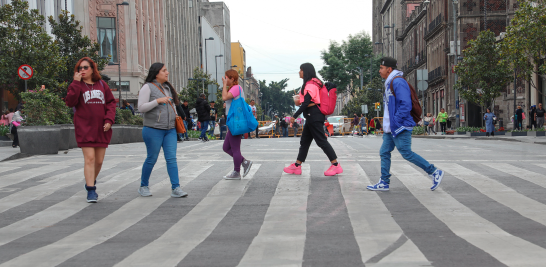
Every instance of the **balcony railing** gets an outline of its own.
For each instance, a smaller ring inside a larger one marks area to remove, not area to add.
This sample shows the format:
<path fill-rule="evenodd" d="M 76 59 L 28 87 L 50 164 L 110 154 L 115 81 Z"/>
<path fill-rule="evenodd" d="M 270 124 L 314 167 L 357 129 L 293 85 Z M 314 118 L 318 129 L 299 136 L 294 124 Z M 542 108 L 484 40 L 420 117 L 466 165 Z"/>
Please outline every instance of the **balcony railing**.
<path fill-rule="evenodd" d="M 429 81 L 432 81 L 436 79 L 440 78 L 445 75 L 445 71 L 443 67 L 439 67 L 429 72 Z"/>
<path fill-rule="evenodd" d="M 430 22 L 427 29 L 425 29 L 425 35 L 427 35 L 431 32 L 432 32 L 438 27 L 442 24 L 443 20 L 442 18 L 443 18 L 442 14 L 439 14 L 435 19 Z"/>

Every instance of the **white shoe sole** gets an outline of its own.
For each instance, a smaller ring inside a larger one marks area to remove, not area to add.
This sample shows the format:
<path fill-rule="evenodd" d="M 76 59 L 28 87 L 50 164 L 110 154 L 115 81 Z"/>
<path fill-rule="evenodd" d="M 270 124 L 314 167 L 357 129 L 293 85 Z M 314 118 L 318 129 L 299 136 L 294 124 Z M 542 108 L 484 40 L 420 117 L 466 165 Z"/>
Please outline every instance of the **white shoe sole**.
<path fill-rule="evenodd" d="M 444 174 L 442 171 L 442 174 L 441 174 L 437 184 L 434 186 L 434 184 L 432 188 L 431 186 L 431 191 L 433 191 L 437 189 L 440 185 L 443 179 Z"/>
<path fill-rule="evenodd" d="M 368 190 L 373 191 L 389 191 L 389 189 L 382 189 L 384 188 L 380 189 L 375 189 L 367 188 Z"/>
<path fill-rule="evenodd" d="M 97 200 L 87 200 L 87 203 L 97 203 Z"/>
<path fill-rule="evenodd" d="M 228 180 L 241 180 L 241 177 L 235 178 L 229 178 L 225 176 L 224 175 L 223 179 Z"/>
<path fill-rule="evenodd" d="M 171 197 L 176 198 L 181 198 L 186 197 L 189 195 L 187 193 L 183 195 L 178 196 L 180 195 L 175 195 L 171 194 Z"/>

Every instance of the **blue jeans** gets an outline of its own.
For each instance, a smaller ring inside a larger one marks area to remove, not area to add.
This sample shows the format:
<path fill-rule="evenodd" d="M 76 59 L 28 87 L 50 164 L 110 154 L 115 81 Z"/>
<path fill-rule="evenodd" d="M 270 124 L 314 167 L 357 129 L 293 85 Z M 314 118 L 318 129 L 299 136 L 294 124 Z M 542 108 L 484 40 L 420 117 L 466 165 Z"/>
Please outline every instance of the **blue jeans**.
<path fill-rule="evenodd" d="M 387 133 L 383 134 L 383 141 L 382 145 L 380 149 L 381 167 L 381 178 L 385 183 L 389 184 L 391 175 L 390 173 L 391 161 L 391 152 L 394 150 L 395 146 L 403 157 L 405 159 L 419 167 L 424 170 L 427 174 L 431 174 L 435 172 L 436 168 L 431 164 L 420 156 L 411 150 L 411 136 L 412 132 L 406 130 L 399 134 L 394 139 L 391 133 Z"/>
<path fill-rule="evenodd" d="M 288 137 L 288 128 L 283 127 L 282 129 L 283 135 L 283 137 Z"/>
<path fill-rule="evenodd" d="M 188 134 L 189 128 L 188 130 L 188 125 L 187 121 L 183 121 L 186 131 L 186 133 L 182 134 L 181 133 L 182 138 L 188 138 Z"/>
<path fill-rule="evenodd" d="M 220 126 L 220 140 L 223 140 L 224 138 L 224 134 L 227 134 L 227 126 Z"/>
<path fill-rule="evenodd" d="M 176 153 L 177 147 L 177 136 L 176 129 L 165 130 L 143 127 L 142 134 L 147 150 L 147 157 L 143 165 L 141 179 L 141 186 L 149 186 L 149 179 L 154 166 L 157 161 L 161 148 L 163 147 L 164 154 L 167 165 L 167 170 L 173 189 L 180 186 L 179 181 Z"/>
<path fill-rule="evenodd" d="M 214 136 L 215 122 L 214 120 L 210 120 L 208 125 L 210 125 L 209 135 L 212 136 Z"/>
<path fill-rule="evenodd" d="M 206 138 L 206 133 L 208 126 L 208 121 L 205 121 L 201 122 L 201 133 L 200 138 Z"/>

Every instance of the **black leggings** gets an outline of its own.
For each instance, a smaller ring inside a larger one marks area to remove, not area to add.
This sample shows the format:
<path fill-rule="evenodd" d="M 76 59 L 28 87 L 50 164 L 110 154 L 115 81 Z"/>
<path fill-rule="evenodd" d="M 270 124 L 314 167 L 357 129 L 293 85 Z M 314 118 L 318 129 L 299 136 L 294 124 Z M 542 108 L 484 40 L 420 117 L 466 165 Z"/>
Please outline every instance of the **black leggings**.
<path fill-rule="evenodd" d="M 329 159 L 331 161 L 336 160 L 337 158 L 336 154 L 332 147 L 329 143 L 325 135 L 324 128 L 324 121 L 316 121 L 312 122 L 309 118 L 308 121 L 304 126 L 301 136 L 299 152 L 297 159 L 302 162 L 305 162 L 308 154 L 309 148 L 314 138 L 317 145 L 322 149 Z"/>
<path fill-rule="evenodd" d="M 440 122 L 441 130 L 441 132 L 446 132 L 446 130 L 447 122 Z"/>
<path fill-rule="evenodd" d="M 19 146 L 19 142 L 18 137 L 17 128 L 16 126 L 12 126 L 11 132 L 14 136 L 13 143 L 12 141 L 12 146 Z"/>

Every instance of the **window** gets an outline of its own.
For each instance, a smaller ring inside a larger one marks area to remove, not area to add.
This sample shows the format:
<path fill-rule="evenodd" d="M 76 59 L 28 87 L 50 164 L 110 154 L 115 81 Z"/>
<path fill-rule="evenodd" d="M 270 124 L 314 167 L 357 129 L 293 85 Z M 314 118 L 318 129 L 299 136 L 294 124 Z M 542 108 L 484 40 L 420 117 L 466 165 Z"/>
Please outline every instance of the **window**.
<path fill-rule="evenodd" d="M 107 57 L 111 56 L 110 62 L 118 62 L 117 48 L 116 35 L 116 29 L 115 18 L 105 17 L 97 17 L 97 21 L 98 39 L 100 47 L 100 57 Z"/>
<path fill-rule="evenodd" d="M 192 8 L 193 6 L 193 0 L 188 0 L 188 4 L 189 8 Z"/>
<path fill-rule="evenodd" d="M 130 91 L 130 82 L 128 81 L 121 81 L 121 91 Z M 108 82 L 109 87 L 112 89 L 118 89 L 118 85 L 119 81 L 112 81 L 112 80 Z"/>

